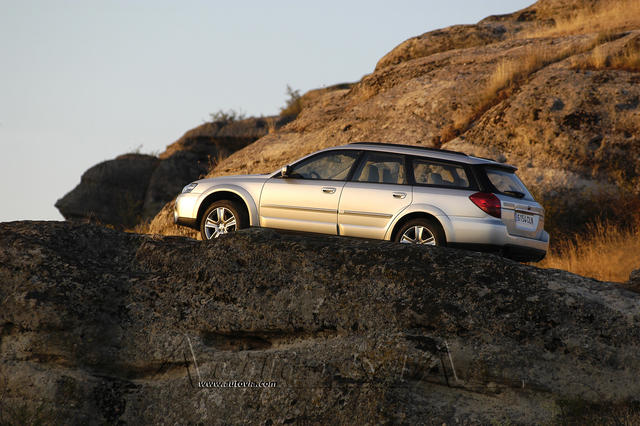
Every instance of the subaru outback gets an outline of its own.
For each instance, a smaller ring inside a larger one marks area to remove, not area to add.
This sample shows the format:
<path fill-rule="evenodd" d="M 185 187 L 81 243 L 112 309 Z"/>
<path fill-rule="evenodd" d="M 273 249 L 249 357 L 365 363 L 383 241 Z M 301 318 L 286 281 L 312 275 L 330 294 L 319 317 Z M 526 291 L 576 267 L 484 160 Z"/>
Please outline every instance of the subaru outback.
<path fill-rule="evenodd" d="M 328 148 L 306 156 L 270 174 L 221 177 L 198 180 L 185 186 L 175 203 L 174 222 L 199 230 L 203 239 L 208 240 L 233 231 L 251 226 L 305 232 L 395 241 L 401 243 L 459 247 L 476 250 L 498 252 L 507 257 L 523 261 L 538 261 L 545 257 L 550 236 L 544 229 L 544 211 L 517 176 L 515 167 L 487 159 L 470 156 L 460 152 L 386 143 L 359 142 L 343 146 Z"/>

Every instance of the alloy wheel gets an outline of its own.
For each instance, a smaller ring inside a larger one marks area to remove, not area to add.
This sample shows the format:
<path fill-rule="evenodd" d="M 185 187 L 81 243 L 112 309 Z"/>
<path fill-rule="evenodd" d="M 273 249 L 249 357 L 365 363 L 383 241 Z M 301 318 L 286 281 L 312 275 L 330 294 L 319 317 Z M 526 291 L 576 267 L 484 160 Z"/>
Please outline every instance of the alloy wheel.
<path fill-rule="evenodd" d="M 210 212 L 205 221 L 204 227 L 206 238 L 209 239 L 218 238 L 219 236 L 236 230 L 236 219 L 232 211 L 225 207 L 218 207 Z"/>
<path fill-rule="evenodd" d="M 432 245 L 436 246 L 436 239 L 432 232 L 427 228 L 423 226 L 416 225 L 407 229 L 402 235 L 400 239 L 400 243 L 415 244 Z"/>

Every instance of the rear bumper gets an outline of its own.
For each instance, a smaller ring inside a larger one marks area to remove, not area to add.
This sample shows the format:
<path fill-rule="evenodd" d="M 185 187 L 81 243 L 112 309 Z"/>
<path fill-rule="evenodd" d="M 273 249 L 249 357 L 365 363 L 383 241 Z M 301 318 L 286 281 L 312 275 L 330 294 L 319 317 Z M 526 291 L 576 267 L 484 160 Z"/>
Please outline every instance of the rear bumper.
<path fill-rule="evenodd" d="M 543 260 L 547 253 L 547 249 L 542 250 L 530 247 L 520 246 L 508 246 L 510 245 L 504 247 L 503 251 L 503 255 L 508 258 L 519 261 L 526 262 L 537 262 Z"/>
<path fill-rule="evenodd" d="M 448 245 L 452 247 L 460 247 L 480 251 L 497 252 L 509 258 L 520 261 L 539 261 L 543 259 L 548 251 L 549 239 L 549 234 L 544 230 L 540 233 L 539 238 L 530 238 L 512 235 L 508 233 L 507 228 L 499 219 L 452 218 L 452 232 L 447 234 Z"/>
<path fill-rule="evenodd" d="M 454 248 L 464 249 L 468 250 L 498 254 L 510 259 L 522 262 L 537 262 L 542 260 L 546 255 L 547 251 L 530 247 L 509 245 L 504 246 L 488 244 L 462 243 L 449 243 L 448 246 Z"/>
<path fill-rule="evenodd" d="M 548 251 L 549 239 L 549 234 L 543 230 L 540 239 L 537 239 L 515 236 L 507 234 L 507 240 L 504 246 L 506 251 L 511 252 L 516 256 L 520 253 L 526 254 L 527 253 L 533 253 L 531 254 L 539 253 L 539 258 L 531 260 L 533 261 L 538 261 L 543 259 Z"/>

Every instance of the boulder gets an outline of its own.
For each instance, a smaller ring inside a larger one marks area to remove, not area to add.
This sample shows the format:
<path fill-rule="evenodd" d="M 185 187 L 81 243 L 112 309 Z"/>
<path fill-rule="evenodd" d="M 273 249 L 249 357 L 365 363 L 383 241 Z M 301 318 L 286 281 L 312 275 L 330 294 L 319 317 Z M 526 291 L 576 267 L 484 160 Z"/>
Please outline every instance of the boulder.
<path fill-rule="evenodd" d="M 590 424 L 623 418 L 632 423 L 640 418 L 640 295 L 614 285 L 555 270 L 542 270 L 491 255 L 448 249 L 333 237 L 288 236 L 252 228 L 205 243 L 183 238 L 128 234 L 91 225 L 62 222 L 15 222 L 0 224 L 0 390 L 0 421 L 19 417 L 26 423 L 44 422 L 78 424 L 129 423 L 280 424 L 284 423 L 529 424 L 551 423 Z"/>
<path fill-rule="evenodd" d="M 102 223 L 131 227 L 140 221 L 143 214 L 145 196 L 149 182 L 159 162 L 157 158 L 151 155 L 135 154 L 126 154 L 92 167 L 83 174 L 79 185 L 73 190 L 57 201 L 55 205 L 67 220 L 81 220 L 98 221 Z"/>

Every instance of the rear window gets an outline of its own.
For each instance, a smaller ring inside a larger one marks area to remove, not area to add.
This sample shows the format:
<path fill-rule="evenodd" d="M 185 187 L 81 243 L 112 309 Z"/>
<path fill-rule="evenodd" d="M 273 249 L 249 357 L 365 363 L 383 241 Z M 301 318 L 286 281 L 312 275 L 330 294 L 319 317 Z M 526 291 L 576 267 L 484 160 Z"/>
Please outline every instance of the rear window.
<path fill-rule="evenodd" d="M 486 168 L 486 173 L 489 180 L 498 192 L 518 198 L 533 199 L 527 189 L 514 172 L 501 169 Z"/>
<path fill-rule="evenodd" d="M 413 171 L 415 182 L 418 184 L 444 186 L 449 186 L 461 188 L 467 188 L 470 186 L 468 177 L 465 170 L 462 166 L 454 164 L 442 163 L 429 160 L 413 159 Z"/>

